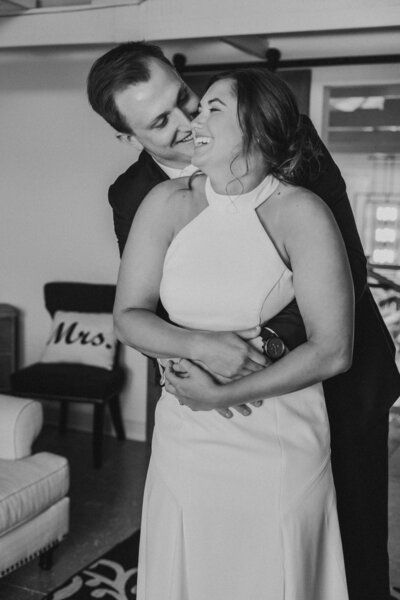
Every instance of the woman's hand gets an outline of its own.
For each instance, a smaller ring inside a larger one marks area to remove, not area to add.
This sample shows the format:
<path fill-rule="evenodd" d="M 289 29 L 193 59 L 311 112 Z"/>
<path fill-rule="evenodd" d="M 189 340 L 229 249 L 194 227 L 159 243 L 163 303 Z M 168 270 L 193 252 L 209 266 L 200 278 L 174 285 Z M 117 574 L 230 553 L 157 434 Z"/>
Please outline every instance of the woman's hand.
<path fill-rule="evenodd" d="M 195 411 L 205 411 L 224 408 L 218 404 L 218 388 L 221 386 L 215 381 L 211 375 L 195 364 L 190 361 L 182 358 L 179 362 L 179 371 L 175 372 L 173 361 L 169 361 L 166 370 L 166 390 L 176 396 L 181 404 L 187 406 Z"/>
<path fill-rule="evenodd" d="M 259 370 L 265 367 L 269 363 L 263 353 L 249 344 L 249 340 L 256 338 L 260 335 L 260 326 L 245 330 L 234 332 L 199 332 L 195 334 L 195 347 L 191 357 L 197 362 L 204 365 L 207 370 L 212 372 L 219 376 L 231 379 L 238 377 L 242 377 Z"/>
<path fill-rule="evenodd" d="M 236 411 L 243 416 L 249 416 L 253 413 L 250 405 L 256 408 L 262 407 L 264 401 L 260 400 L 252 402 L 248 404 L 240 404 L 227 408 L 215 408 L 219 414 L 225 418 L 232 418 L 234 415 L 233 410 Z M 193 365 L 197 364 L 186 360 L 181 359 L 177 362 L 173 362 L 171 366 L 172 371 L 175 376 L 180 379 L 189 377 L 189 373 L 187 370 L 187 365 Z M 206 370 L 206 375 L 209 375 L 214 384 L 221 385 L 228 383 L 234 380 L 235 378 L 230 379 Z M 176 395 L 176 389 L 173 384 L 169 383 L 166 376 L 166 390 L 175 395 Z M 204 368 L 200 367 L 201 371 L 204 372 Z M 267 364 L 271 364 L 269 360 Z"/>

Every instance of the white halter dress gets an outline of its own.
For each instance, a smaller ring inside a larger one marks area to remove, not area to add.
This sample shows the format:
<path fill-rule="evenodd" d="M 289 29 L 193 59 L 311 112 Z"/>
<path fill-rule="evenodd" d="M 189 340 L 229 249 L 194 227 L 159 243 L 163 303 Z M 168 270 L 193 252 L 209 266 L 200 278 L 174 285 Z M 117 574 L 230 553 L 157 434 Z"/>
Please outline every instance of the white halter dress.
<path fill-rule="evenodd" d="M 318 384 L 300 391 L 265 400 L 261 408 L 254 408 L 251 416 L 245 417 L 236 413 L 232 419 L 224 419 L 217 411 L 193 412 L 164 390 L 157 406 L 151 458 L 144 495 L 137 600 L 348 600 L 342 549 L 330 461 L 330 434 L 322 386 Z M 294 298 L 292 274 L 285 265 L 259 220 L 256 209 L 276 189 L 277 181 L 270 176 L 249 193 L 233 197 L 217 194 L 206 180 L 207 208 L 180 231 L 166 253 L 160 294 L 172 320 L 184 327 L 219 331 L 250 328 L 275 315 Z"/>

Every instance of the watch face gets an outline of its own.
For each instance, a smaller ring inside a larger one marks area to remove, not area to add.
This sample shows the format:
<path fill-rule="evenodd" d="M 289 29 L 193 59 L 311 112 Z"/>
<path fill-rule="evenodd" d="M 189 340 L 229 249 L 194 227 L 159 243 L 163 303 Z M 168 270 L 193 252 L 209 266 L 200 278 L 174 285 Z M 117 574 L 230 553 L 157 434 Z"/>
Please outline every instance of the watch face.
<path fill-rule="evenodd" d="M 282 340 L 278 337 L 272 337 L 265 341 L 264 348 L 265 354 L 272 360 L 276 360 L 282 357 L 285 351 L 285 346 Z"/>

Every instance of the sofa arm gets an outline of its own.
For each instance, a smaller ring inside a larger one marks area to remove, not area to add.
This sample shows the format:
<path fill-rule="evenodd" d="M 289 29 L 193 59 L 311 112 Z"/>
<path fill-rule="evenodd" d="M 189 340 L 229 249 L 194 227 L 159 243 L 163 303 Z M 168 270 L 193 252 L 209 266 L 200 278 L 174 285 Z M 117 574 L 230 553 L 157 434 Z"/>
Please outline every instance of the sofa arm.
<path fill-rule="evenodd" d="M 23 458 L 31 454 L 31 448 L 32 444 L 40 432 L 43 424 L 43 414 L 42 405 L 38 401 L 7 395 L 0 394 L 0 458 L 5 459 L 16 459 Z"/>

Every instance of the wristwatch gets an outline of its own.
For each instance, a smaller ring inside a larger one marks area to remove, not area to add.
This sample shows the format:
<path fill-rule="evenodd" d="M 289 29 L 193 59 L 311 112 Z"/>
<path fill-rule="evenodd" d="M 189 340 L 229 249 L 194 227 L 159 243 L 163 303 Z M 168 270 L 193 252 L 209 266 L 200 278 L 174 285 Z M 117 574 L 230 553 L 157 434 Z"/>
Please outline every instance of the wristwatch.
<path fill-rule="evenodd" d="M 270 360 L 275 361 L 281 358 L 284 354 L 286 349 L 285 344 L 281 338 L 272 330 L 266 326 L 262 326 L 261 331 L 261 335 L 263 342 L 263 349 L 264 353 Z"/>

